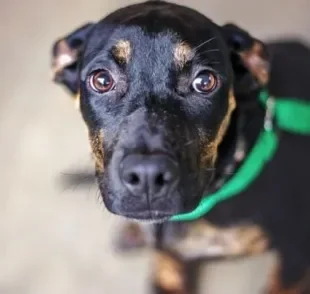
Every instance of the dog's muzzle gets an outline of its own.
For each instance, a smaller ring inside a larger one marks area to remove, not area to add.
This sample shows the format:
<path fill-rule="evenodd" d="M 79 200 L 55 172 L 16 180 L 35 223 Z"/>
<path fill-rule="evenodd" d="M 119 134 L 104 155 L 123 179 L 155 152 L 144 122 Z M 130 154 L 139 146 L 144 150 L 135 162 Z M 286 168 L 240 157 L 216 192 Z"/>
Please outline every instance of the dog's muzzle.
<path fill-rule="evenodd" d="M 128 116 L 120 132 L 117 137 L 117 141 L 107 163 L 103 178 L 99 181 L 104 202 L 109 210 L 116 214 L 131 218 L 142 220 L 160 220 L 167 219 L 176 214 L 191 210 L 197 205 L 202 194 L 204 175 L 199 168 L 199 161 L 197 157 L 199 145 L 199 141 L 194 139 L 193 134 L 186 130 L 185 126 L 181 125 L 180 120 L 176 121 L 169 117 L 164 117 L 157 114 L 137 111 Z M 189 141 L 194 143 L 184 144 Z"/>
<path fill-rule="evenodd" d="M 122 183 L 131 194 L 142 198 L 146 198 L 145 201 L 149 203 L 150 206 L 160 198 L 169 196 L 175 189 L 179 181 L 179 166 L 169 155 L 161 154 L 134 154 L 126 156 L 121 162 L 119 168 L 120 178 Z"/>

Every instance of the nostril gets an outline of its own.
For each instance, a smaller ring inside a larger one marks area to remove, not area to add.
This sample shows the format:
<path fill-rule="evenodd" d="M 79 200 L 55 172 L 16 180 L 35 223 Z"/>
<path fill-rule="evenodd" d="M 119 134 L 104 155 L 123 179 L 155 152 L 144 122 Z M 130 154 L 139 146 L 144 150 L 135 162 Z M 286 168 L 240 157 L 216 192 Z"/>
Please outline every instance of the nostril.
<path fill-rule="evenodd" d="M 155 179 L 155 185 L 159 187 L 165 186 L 167 184 L 172 181 L 173 177 L 171 173 L 169 172 L 164 172 L 166 173 L 161 173 L 156 176 Z"/>
<path fill-rule="evenodd" d="M 127 190 L 136 196 L 147 195 L 150 197 L 157 197 L 167 195 L 170 191 L 176 187 L 179 179 L 179 168 L 177 164 L 167 156 L 159 155 L 132 154 L 125 157 L 120 166 L 120 179 Z"/>
<path fill-rule="evenodd" d="M 159 174 L 155 179 L 155 185 L 160 187 L 165 185 L 165 181 L 164 176 L 163 174 Z"/>
<path fill-rule="evenodd" d="M 141 184 L 140 183 L 140 179 L 137 173 L 130 173 L 129 175 L 128 173 L 127 183 L 134 186 L 137 185 Z"/>

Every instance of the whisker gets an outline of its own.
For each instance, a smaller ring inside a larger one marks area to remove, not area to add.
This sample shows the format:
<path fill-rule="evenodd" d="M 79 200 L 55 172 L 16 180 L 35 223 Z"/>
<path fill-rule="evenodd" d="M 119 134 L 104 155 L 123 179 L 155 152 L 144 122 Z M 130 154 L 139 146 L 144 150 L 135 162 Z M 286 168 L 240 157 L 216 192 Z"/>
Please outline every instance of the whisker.
<path fill-rule="evenodd" d="M 223 174 L 228 175 L 235 175 L 237 173 L 235 172 L 226 172 Z"/>
<path fill-rule="evenodd" d="M 193 51 L 195 51 L 201 47 L 217 38 L 216 36 L 214 37 L 213 37 L 203 42 L 194 48 Z"/>
<path fill-rule="evenodd" d="M 60 185 L 61 189 L 64 191 L 70 190 L 74 192 L 79 188 L 82 187 L 88 187 L 89 189 L 96 184 L 95 177 L 95 175 L 93 171 L 83 170 L 78 170 L 80 171 L 72 172 L 60 172 L 60 176 L 57 179 L 57 185 Z"/>
<path fill-rule="evenodd" d="M 212 61 L 207 63 L 208 65 L 215 64 L 220 64 L 222 62 L 218 61 L 213 61 L 215 62 Z"/>
<path fill-rule="evenodd" d="M 191 141 L 187 141 L 184 145 L 185 146 L 191 145 L 191 144 L 195 143 L 196 140 L 189 140 Z"/>
<path fill-rule="evenodd" d="M 85 172 L 86 171 L 82 171 L 81 173 L 74 172 L 70 173 L 71 172 L 58 172 L 63 176 L 69 176 L 67 177 L 73 176 L 71 177 L 76 176 L 81 176 L 82 178 L 86 178 L 89 176 L 85 174 Z M 84 172 L 84 174 L 82 174 L 82 172 Z"/>
<path fill-rule="evenodd" d="M 233 172 L 223 172 L 223 175 L 233 175 L 237 172 L 235 171 L 231 171 Z M 210 171 L 215 171 L 218 169 L 216 168 L 206 168 L 203 170 Z"/>
<path fill-rule="evenodd" d="M 206 171 L 215 171 L 217 169 L 215 168 L 205 168 Z"/>
<path fill-rule="evenodd" d="M 101 205 L 104 211 L 106 208 L 103 202 L 103 197 L 102 199 L 101 193 L 99 188 L 95 189 L 97 190 L 95 195 L 96 199 L 96 202 L 100 207 Z"/>
<path fill-rule="evenodd" d="M 204 53 L 213 52 L 217 52 L 221 50 L 219 49 L 211 49 L 203 52 Z"/>

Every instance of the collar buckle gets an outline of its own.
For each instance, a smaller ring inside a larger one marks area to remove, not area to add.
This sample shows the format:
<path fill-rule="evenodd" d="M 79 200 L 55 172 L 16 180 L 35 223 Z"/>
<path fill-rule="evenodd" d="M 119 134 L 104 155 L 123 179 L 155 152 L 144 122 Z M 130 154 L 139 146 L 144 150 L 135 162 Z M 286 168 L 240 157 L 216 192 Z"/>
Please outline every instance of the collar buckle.
<path fill-rule="evenodd" d="M 275 102 L 276 102 L 274 98 L 275 97 L 269 96 L 266 102 L 266 109 L 264 121 L 264 129 L 269 132 L 273 130 L 274 126 Z"/>

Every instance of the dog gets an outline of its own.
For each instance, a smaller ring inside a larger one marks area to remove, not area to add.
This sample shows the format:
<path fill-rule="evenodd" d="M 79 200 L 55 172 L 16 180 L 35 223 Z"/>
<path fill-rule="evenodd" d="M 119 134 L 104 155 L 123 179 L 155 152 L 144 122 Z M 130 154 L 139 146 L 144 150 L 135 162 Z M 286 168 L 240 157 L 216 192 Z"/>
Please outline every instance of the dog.
<path fill-rule="evenodd" d="M 87 23 L 70 34 L 55 41 L 52 52 L 52 67 L 55 82 L 64 86 L 74 98 L 86 123 L 95 164 L 96 176 L 104 204 L 111 213 L 142 222 L 154 223 L 155 256 L 152 283 L 154 293 L 195 294 L 195 287 L 189 281 L 189 264 L 210 257 L 230 257 L 259 254 L 272 248 L 277 252 L 278 261 L 265 292 L 271 294 L 310 293 L 307 276 L 310 263 L 310 199 L 309 194 L 310 138 L 279 130 L 280 144 L 276 154 L 250 186 L 237 196 L 220 203 L 204 216 L 189 222 L 168 222 L 173 215 L 190 212 L 200 203 L 202 197 L 218 189 L 236 173 L 255 144 L 266 119 L 266 110 L 258 101 L 259 94 L 265 87 L 273 97 L 291 97 L 309 102 L 310 49 L 298 40 L 281 41 L 265 43 L 234 24 L 219 25 L 193 9 L 163 1 L 149 1 L 121 8 L 95 23 Z"/>

